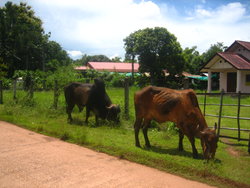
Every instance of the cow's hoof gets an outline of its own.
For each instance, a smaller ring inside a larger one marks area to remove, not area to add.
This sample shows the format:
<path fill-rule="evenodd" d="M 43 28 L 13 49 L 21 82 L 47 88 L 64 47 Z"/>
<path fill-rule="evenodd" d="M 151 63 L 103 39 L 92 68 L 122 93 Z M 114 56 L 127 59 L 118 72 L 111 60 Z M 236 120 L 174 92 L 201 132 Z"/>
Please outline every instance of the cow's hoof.
<path fill-rule="evenodd" d="M 140 144 L 136 144 L 135 146 L 141 148 Z"/>
<path fill-rule="evenodd" d="M 183 146 L 181 149 L 179 146 L 178 151 L 182 152 L 180 151 L 184 151 Z"/>
<path fill-rule="evenodd" d="M 198 155 L 193 155 L 194 160 L 195 159 L 198 159 Z"/>

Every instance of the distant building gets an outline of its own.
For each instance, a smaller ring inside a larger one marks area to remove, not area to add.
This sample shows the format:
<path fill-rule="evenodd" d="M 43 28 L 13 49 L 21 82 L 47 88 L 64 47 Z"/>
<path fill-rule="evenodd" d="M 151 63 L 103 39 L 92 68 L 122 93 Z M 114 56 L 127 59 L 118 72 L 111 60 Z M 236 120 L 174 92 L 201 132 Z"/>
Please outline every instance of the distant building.
<path fill-rule="evenodd" d="M 237 92 L 250 93 L 250 42 L 236 40 L 230 47 L 225 50 L 225 52 L 220 52 L 213 56 L 201 70 L 201 72 L 208 72 L 208 77 L 207 92 L 211 92 L 212 79 L 211 78 L 213 72 L 219 72 L 220 78 L 219 85 L 220 83 L 220 90 L 224 90 L 226 92 Z"/>
<path fill-rule="evenodd" d="M 120 73 L 131 73 L 132 71 L 132 63 L 128 63 L 114 62 L 88 62 L 86 66 L 80 66 L 75 68 L 75 70 L 82 71 L 88 70 L 89 69 L 93 69 L 99 71 L 117 72 Z M 134 63 L 134 71 L 135 73 L 139 71 L 139 65 L 138 63 Z"/>

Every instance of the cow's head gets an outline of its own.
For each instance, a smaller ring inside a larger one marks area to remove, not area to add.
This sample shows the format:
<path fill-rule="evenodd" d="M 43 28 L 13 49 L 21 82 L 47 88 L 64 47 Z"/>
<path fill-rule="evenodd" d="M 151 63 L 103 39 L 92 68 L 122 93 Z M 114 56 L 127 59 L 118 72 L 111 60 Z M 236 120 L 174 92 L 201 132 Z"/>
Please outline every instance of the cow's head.
<path fill-rule="evenodd" d="M 216 134 L 216 128 L 213 130 L 206 128 L 208 129 L 203 130 L 201 133 L 202 144 L 204 157 L 205 159 L 209 159 L 214 158 L 216 151 L 217 147 L 218 137 Z"/>
<path fill-rule="evenodd" d="M 119 118 L 119 114 L 121 111 L 120 107 L 119 105 L 111 104 L 111 105 L 107 107 L 108 112 L 107 116 L 107 120 L 112 121 L 118 122 L 120 121 Z"/>

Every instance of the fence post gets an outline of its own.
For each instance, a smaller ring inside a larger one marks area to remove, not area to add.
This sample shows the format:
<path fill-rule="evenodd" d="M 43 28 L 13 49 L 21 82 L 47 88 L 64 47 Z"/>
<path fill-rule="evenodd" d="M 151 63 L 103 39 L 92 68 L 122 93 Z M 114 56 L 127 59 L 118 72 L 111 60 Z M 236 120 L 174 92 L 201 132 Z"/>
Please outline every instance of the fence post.
<path fill-rule="evenodd" d="M 239 90 L 238 95 L 238 106 L 237 117 L 238 131 L 238 141 L 240 141 L 240 118 L 239 120 L 240 116 L 240 112 L 241 98 L 241 93 Z"/>
<path fill-rule="evenodd" d="M 249 136 L 248 147 L 248 152 L 250 155 L 250 134 L 249 132 Z"/>
<path fill-rule="evenodd" d="M 28 95 L 29 99 L 33 99 L 34 91 L 34 82 L 31 78 L 30 83 L 29 87 L 28 85 L 29 88 L 28 89 Z"/>
<path fill-rule="evenodd" d="M 59 91 L 58 86 L 58 82 L 59 81 L 55 80 L 54 91 L 54 105 L 53 105 L 56 110 L 58 105 L 58 99 L 59 93 L 58 89 Z"/>
<path fill-rule="evenodd" d="M 203 114 L 205 117 L 206 105 L 206 100 L 207 94 L 206 96 L 207 92 L 205 89 L 204 102 L 204 110 Z"/>
<path fill-rule="evenodd" d="M 125 103 L 125 117 L 128 121 L 129 117 L 129 81 L 126 77 L 125 79 L 124 86 L 124 93 L 125 91 L 124 97 L 125 95 L 125 101 L 124 99 Z"/>
<path fill-rule="evenodd" d="M 17 99 L 16 94 L 16 89 L 17 79 L 14 79 L 13 82 L 13 99 L 16 100 Z"/>
<path fill-rule="evenodd" d="M 3 87 L 2 80 L 0 80 L 0 104 L 3 104 Z"/>
<path fill-rule="evenodd" d="M 220 107 L 219 112 L 218 125 L 218 129 L 217 136 L 221 135 L 220 134 L 220 130 L 221 120 L 222 112 L 223 100 L 224 90 L 221 91 L 220 100 Z"/>

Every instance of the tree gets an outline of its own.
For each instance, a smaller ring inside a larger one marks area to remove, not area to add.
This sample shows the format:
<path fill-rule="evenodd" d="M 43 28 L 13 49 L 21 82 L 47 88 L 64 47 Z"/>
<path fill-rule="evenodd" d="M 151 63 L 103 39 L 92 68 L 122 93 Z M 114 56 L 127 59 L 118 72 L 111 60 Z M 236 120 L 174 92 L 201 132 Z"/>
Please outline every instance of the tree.
<path fill-rule="evenodd" d="M 140 64 L 140 72 L 149 72 L 151 77 L 151 84 L 156 85 L 161 85 L 163 80 L 165 76 L 163 70 L 167 70 L 171 76 L 168 78 L 174 78 L 175 75 L 181 73 L 184 67 L 184 61 L 182 57 L 182 50 L 180 45 L 175 36 L 166 29 L 161 27 L 156 27 L 154 28 L 148 28 L 134 32 L 124 39 L 125 45 L 126 54 L 126 58 L 130 58 L 137 57 Z"/>
<path fill-rule="evenodd" d="M 67 54 L 64 50 L 62 50 L 61 46 L 55 42 L 50 42 L 49 39 L 50 35 L 44 33 L 44 30 L 42 26 L 42 22 L 39 18 L 35 16 L 35 13 L 30 6 L 25 3 L 21 3 L 18 5 L 14 4 L 11 2 L 7 2 L 4 7 L 0 7 L 0 58 L 1 60 L 7 68 L 8 78 L 13 77 L 15 70 L 26 70 L 28 71 L 41 70 L 45 71 L 46 63 L 52 61 L 50 60 L 55 59 L 59 61 L 60 65 L 66 65 L 70 63 L 70 59 Z"/>
<path fill-rule="evenodd" d="M 207 63 L 217 52 L 222 52 L 228 47 L 224 46 L 225 45 L 221 42 L 217 42 L 216 44 L 211 45 L 209 49 L 205 52 L 202 55 L 202 57 L 203 63 Z"/>
<path fill-rule="evenodd" d="M 103 55 L 95 55 L 91 56 L 91 55 L 84 54 L 81 59 L 75 61 L 75 63 L 82 64 L 80 65 L 85 65 L 89 62 L 111 62 L 111 61 L 107 56 Z"/>
<path fill-rule="evenodd" d="M 197 50 L 196 51 L 197 47 L 195 46 L 191 48 L 188 48 L 188 47 L 183 50 L 183 57 L 185 61 L 185 66 L 184 70 L 190 73 L 195 74 L 199 74 L 199 70 L 201 65 L 202 59 L 202 58 Z"/>
<path fill-rule="evenodd" d="M 117 57 L 117 56 L 113 58 L 110 60 L 113 62 L 122 62 L 121 59 L 121 57 Z"/>
<path fill-rule="evenodd" d="M 12 76 L 15 69 L 25 70 L 35 70 L 39 66 L 41 58 L 41 51 L 38 47 L 42 40 L 42 37 L 44 32 L 42 26 L 42 21 L 34 15 L 34 12 L 31 7 L 24 3 L 20 3 L 20 6 L 10 3 L 12 2 L 7 2 L 4 7 L 0 9 L 0 19 L 1 23 L 0 36 L 1 50 L 0 54 L 3 60 L 8 67 L 8 76 Z"/>

